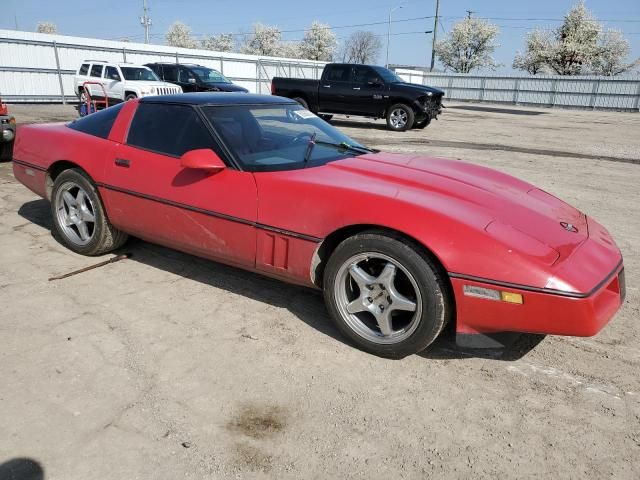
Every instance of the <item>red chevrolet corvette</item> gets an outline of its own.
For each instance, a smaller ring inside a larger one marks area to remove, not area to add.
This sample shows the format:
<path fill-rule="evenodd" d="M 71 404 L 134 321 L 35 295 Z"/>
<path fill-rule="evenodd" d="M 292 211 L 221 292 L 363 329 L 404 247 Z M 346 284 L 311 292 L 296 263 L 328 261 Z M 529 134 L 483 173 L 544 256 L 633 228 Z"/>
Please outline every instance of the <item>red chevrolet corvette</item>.
<path fill-rule="evenodd" d="M 608 232 L 592 219 L 557 198 L 525 182 L 493 170 L 458 161 L 378 152 L 364 147 L 291 100 L 277 97 L 227 93 L 203 93 L 147 98 L 120 104 L 67 124 L 22 126 L 15 145 L 13 166 L 16 179 L 50 201 L 56 234 L 69 249 L 85 255 L 100 255 L 122 246 L 129 234 L 162 245 L 299 284 L 323 289 L 328 309 L 342 332 L 362 349 L 385 357 L 400 357 L 426 349 L 451 321 L 457 332 L 466 334 L 508 331 L 583 336 L 596 335 L 620 308 L 625 291 L 622 256 Z"/>

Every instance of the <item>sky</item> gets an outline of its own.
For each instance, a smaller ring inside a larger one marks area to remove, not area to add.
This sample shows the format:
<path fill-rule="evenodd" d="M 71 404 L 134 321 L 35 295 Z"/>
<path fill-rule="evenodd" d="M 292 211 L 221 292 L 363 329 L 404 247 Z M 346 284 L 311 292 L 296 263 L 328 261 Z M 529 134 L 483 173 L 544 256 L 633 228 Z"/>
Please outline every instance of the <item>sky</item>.
<path fill-rule="evenodd" d="M 357 30 L 370 30 L 379 35 L 384 45 L 377 63 L 384 64 L 387 38 L 387 22 L 390 9 L 401 6 L 393 12 L 388 62 L 396 64 L 426 65 L 430 62 L 432 34 L 422 33 L 433 29 L 436 0 L 315 0 L 311 1 L 295 0 L 148 0 L 152 22 L 152 43 L 164 44 L 164 34 L 171 23 L 179 19 L 189 26 L 196 35 L 212 34 L 225 32 L 242 33 L 250 31 L 253 22 L 280 26 L 285 40 L 300 40 L 313 19 L 334 26 L 340 40 Z M 0 29 L 16 29 L 34 32 L 38 21 L 50 21 L 56 24 L 60 34 L 118 40 L 124 38 L 143 43 L 143 30 L 139 18 L 142 13 L 142 0 L 108 0 L 104 2 L 88 2 L 84 0 L 0 0 Z M 438 39 L 451 29 L 452 24 L 472 11 L 474 16 L 488 18 L 500 27 L 499 46 L 494 56 L 501 65 L 498 72 L 509 72 L 516 51 L 523 48 L 525 33 L 534 27 L 552 28 L 560 24 L 563 16 L 576 0 L 484 0 L 441 0 Z M 631 45 L 633 58 L 640 58 L 640 0 L 587 0 L 586 5 L 607 28 L 622 30 Z M 371 23 L 376 25 L 352 26 Z"/>

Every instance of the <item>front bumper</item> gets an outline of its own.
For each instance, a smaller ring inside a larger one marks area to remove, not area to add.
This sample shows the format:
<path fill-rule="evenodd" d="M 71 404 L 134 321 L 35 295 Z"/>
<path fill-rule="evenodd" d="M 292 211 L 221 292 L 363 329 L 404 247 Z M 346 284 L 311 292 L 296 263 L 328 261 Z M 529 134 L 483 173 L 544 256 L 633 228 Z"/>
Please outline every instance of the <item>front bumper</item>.
<path fill-rule="evenodd" d="M 625 294 L 624 266 L 621 260 L 614 270 L 604 277 L 594 290 L 585 294 L 565 293 L 543 289 L 515 288 L 461 278 L 451 278 L 456 304 L 457 317 L 456 332 L 466 334 L 501 332 L 509 331 L 514 332 L 577 336 L 592 336 L 598 333 L 613 317 L 623 303 Z M 464 285 L 468 285 L 522 294 L 523 304 L 515 304 L 468 296 L 463 291 Z"/>

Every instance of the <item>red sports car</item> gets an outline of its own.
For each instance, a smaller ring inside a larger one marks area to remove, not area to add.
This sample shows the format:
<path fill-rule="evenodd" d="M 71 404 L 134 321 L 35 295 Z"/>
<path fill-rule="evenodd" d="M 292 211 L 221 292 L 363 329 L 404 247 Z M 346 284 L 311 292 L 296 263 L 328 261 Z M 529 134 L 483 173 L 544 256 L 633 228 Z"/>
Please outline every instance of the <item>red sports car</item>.
<path fill-rule="evenodd" d="M 426 349 L 451 321 L 459 334 L 511 331 L 582 336 L 596 335 L 620 307 L 625 293 L 622 256 L 608 232 L 592 219 L 557 198 L 529 184 L 499 172 L 459 161 L 379 152 L 364 147 L 291 100 L 277 97 L 227 93 L 201 93 L 147 98 L 123 103 L 67 124 L 22 126 L 15 145 L 13 164 L 16 179 L 50 201 L 56 234 L 69 249 L 85 255 L 100 255 L 120 247 L 130 234 L 148 241 L 299 284 L 323 289 L 328 309 L 340 330 L 360 348 L 381 356 L 400 357 Z"/>

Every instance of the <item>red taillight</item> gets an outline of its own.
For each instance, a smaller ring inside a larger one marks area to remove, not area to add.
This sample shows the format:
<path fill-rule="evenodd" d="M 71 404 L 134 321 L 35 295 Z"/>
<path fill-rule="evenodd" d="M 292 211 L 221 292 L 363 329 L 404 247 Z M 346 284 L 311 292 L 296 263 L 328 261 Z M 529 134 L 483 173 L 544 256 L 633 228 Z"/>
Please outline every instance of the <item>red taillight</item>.
<path fill-rule="evenodd" d="M 0 115 L 8 115 L 8 110 L 7 105 L 3 103 L 0 100 Z"/>
<path fill-rule="evenodd" d="M 276 92 L 274 83 L 272 80 L 271 85 L 271 94 L 274 95 L 275 95 L 275 90 Z"/>

